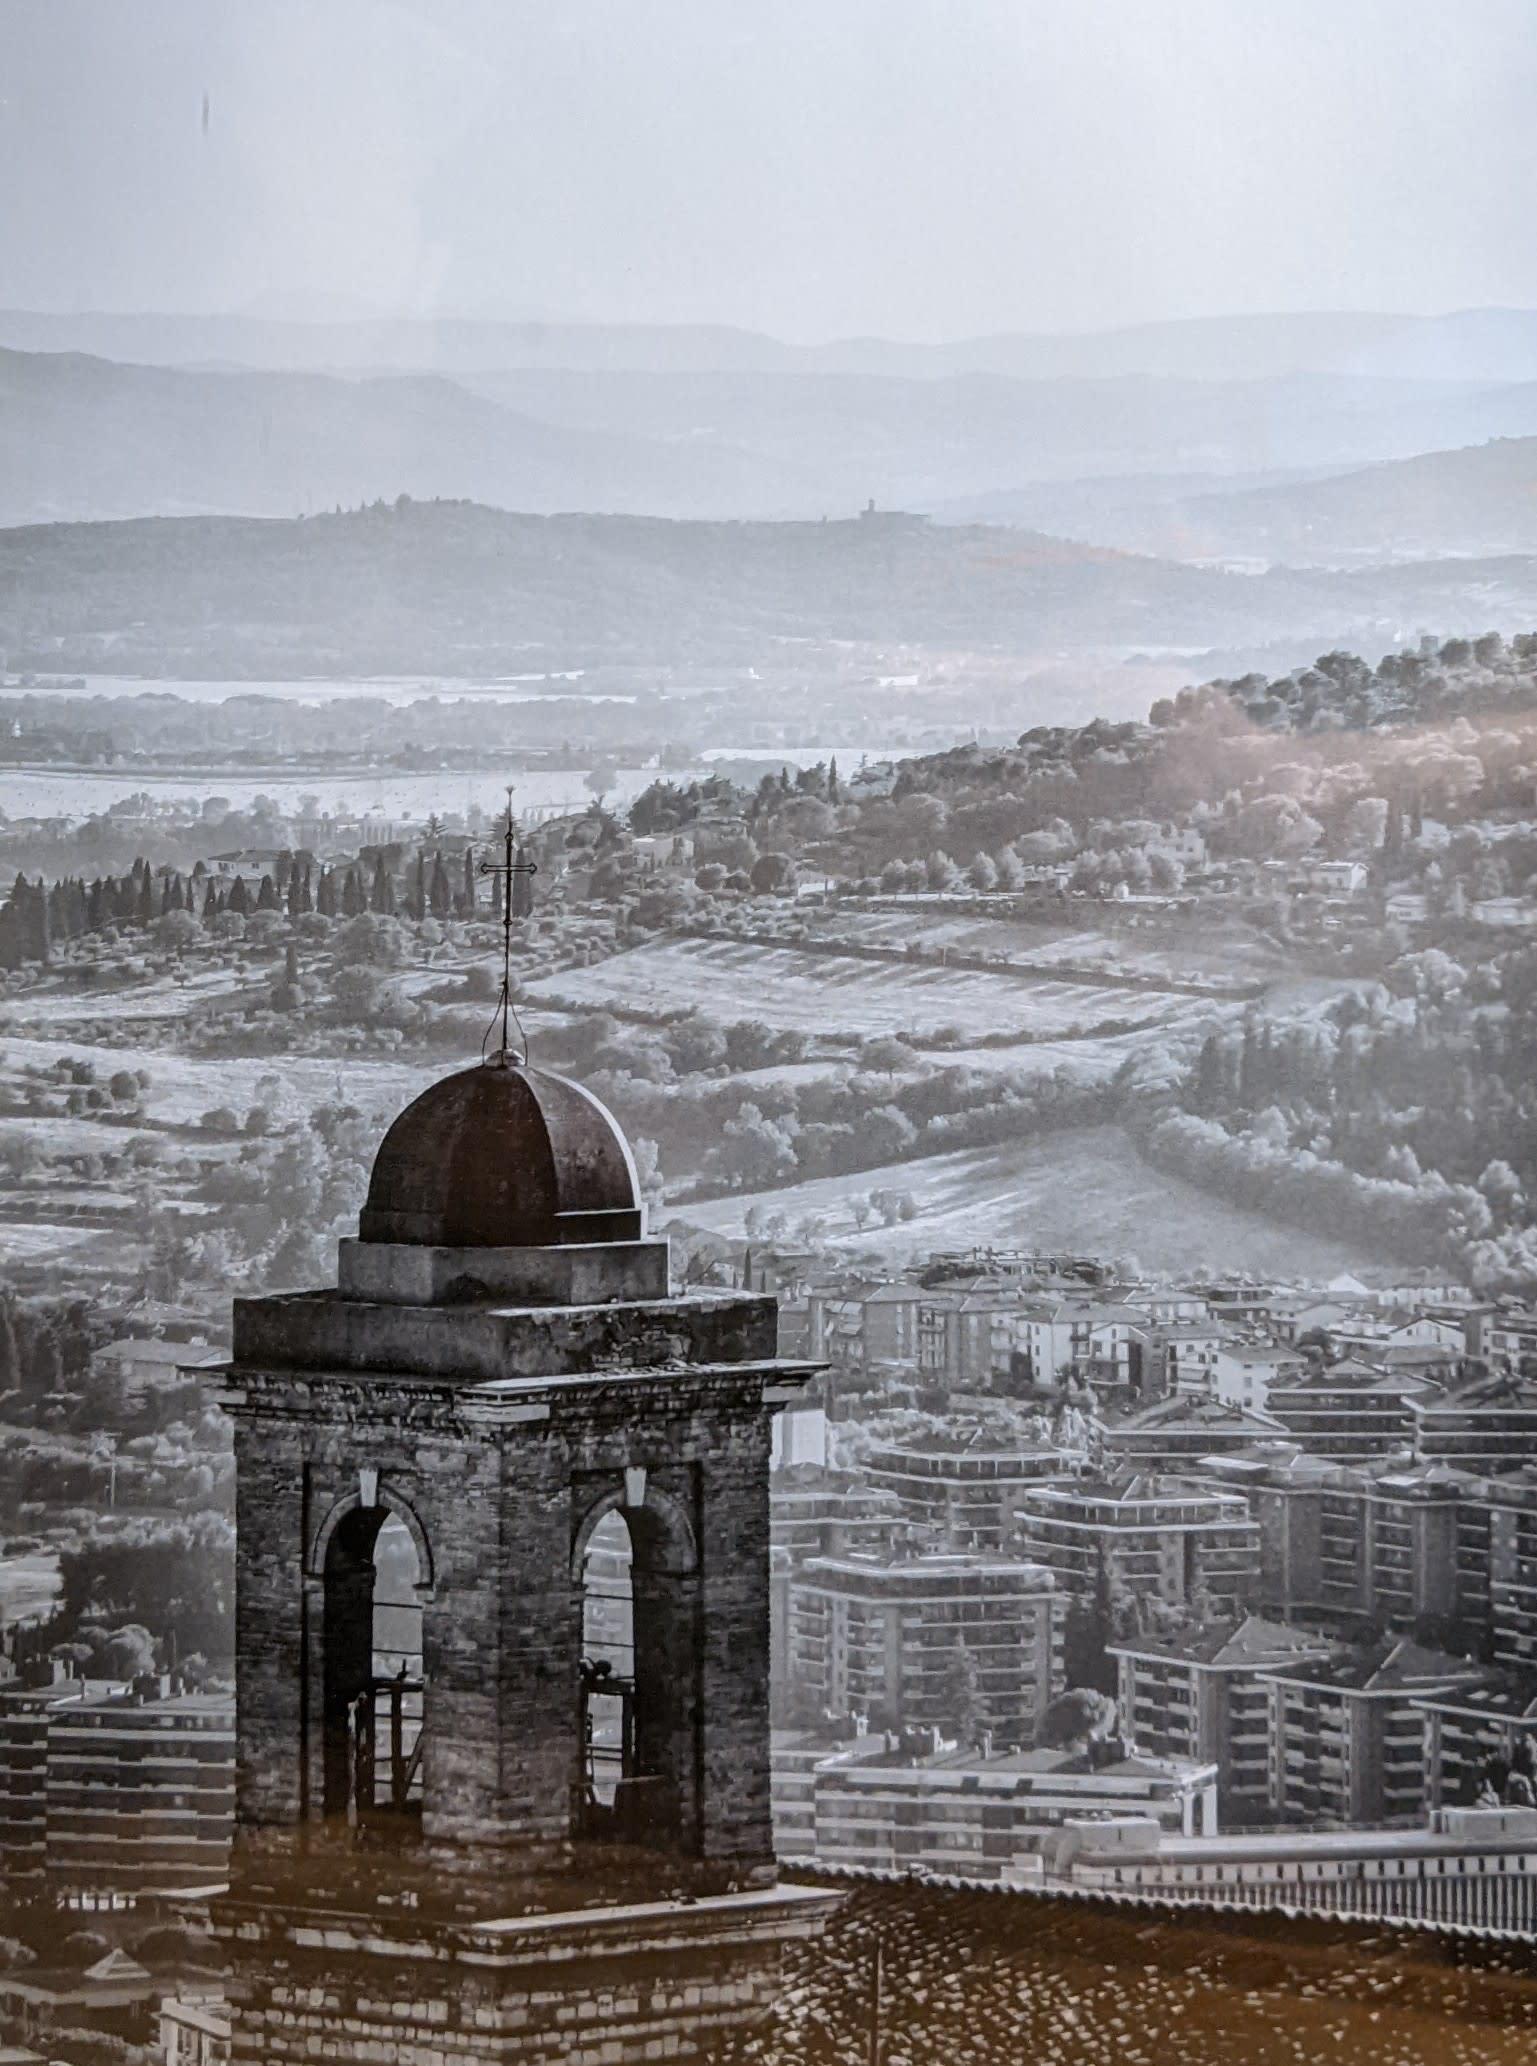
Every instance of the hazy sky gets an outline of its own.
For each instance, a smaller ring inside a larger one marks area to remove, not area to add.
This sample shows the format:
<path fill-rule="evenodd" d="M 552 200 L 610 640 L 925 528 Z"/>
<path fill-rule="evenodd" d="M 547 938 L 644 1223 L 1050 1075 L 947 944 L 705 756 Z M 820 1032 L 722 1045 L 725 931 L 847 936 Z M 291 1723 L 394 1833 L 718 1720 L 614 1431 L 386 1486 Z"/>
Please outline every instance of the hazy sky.
<path fill-rule="evenodd" d="M 932 339 L 1005 329 L 1067 329 L 1232 310 L 1537 305 L 1537 9 L 1532 0 L 0 0 L 0 304 L 46 308 L 268 309 L 271 313 L 441 312 L 641 321 L 724 321 L 806 340 L 864 332 Z"/>

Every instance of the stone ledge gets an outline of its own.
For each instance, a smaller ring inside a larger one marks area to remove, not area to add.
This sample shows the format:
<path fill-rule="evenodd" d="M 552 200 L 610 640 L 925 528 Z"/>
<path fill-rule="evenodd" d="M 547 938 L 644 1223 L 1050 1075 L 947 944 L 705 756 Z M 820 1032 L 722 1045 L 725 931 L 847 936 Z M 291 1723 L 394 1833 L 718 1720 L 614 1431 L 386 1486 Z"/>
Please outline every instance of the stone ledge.
<path fill-rule="evenodd" d="M 485 1303 L 506 1299 L 519 1304 L 577 1306 L 665 1299 L 669 1291 L 669 1251 L 666 1239 L 577 1244 L 563 1246 L 452 1248 L 347 1238 L 339 1242 L 339 1290 L 344 1297 L 368 1302 L 420 1307 Z"/>
<path fill-rule="evenodd" d="M 772 1297 L 737 1293 L 690 1293 L 680 1297 L 564 1306 L 482 1303 L 447 1306 L 368 1301 L 328 1290 L 234 1301 L 233 1364 L 304 1370 L 369 1371 L 471 1383 L 511 1377 L 539 1377 L 703 1363 L 768 1362 L 777 1355 L 777 1305 Z"/>

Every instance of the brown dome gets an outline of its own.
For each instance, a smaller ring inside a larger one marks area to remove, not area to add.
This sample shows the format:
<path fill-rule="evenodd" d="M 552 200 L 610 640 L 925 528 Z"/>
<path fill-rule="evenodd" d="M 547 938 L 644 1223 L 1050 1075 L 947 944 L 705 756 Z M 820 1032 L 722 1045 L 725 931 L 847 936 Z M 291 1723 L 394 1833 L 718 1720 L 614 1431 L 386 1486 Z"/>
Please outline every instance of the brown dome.
<path fill-rule="evenodd" d="M 359 1227 L 362 1241 L 457 1248 L 545 1246 L 640 1239 L 642 1228 L 637 1178 L 629 1148 L 612 1114 L 581 1086 L 553 1072 L 498 1060 L 461 1071 L 431 1086 L 394 1121 L 378 1150 Z"/>

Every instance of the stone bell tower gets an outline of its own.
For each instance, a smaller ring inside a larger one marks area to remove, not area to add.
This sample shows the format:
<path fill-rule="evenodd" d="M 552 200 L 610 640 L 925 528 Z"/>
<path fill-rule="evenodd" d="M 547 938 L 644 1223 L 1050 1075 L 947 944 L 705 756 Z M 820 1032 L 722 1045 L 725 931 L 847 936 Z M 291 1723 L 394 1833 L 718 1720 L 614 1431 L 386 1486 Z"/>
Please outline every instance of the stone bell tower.
<path fill-rule="evenodd" d="M 634 1962 L 648 1928 L 664 1967 L 676 1972 L 682 1896 L 698 1986 L 720 1974 L 725 2021 L 757 1997 L 741 1966 L 747 1947 L 817 1926 L 828 1897 L 775 1886 L 769 1803 L 768 1477 L 772 1415 L 811 1374 L 776 1358 L 774 1301 L 730 1292 L 669 1293 L 667 1243 L 646 1238 L 633 1161 L 613 1116 L 577 1084 L 501 1055 L 436 1083 L 393 1123 L 378 1152 L 357 1239 L 342 1242 L 337 1288 L 239 1301 L 221 1397 L 235 1424 L 237 1483 L 237 1828 L 235 1877 L 221 1927 L 246 1953 L 250 2058 L 284 2059 L 284 2017 L 263 1976 L 293 1970 L 289 1994 L 304 1996 L 302 1917 L 323 1934 L 333 1972 L 345 1914 L 378 1959 L 384 1914 L 442 1926 L 443 1992 L 426 2025 L 474 2012 L 478 2049 L 452 2049 L 454 2059 L 532 2057 L 515 2033 L 540 2026 L 520 1974 L 547 1966 L 557 1925 L 601 1995 L 602 1957 L 588 1940 L 606 1911 L 642 1917 L 602 1955 Z M 608 2058 L 639 2057 L 666 2019 L 635 2008 L 622 1973 Z M 519 1959 L 517 1918 L 538 1918 L 539 1957 Z M 397 2006 L 389 2059 L 449 2056 L 410 2049 Z M 465 1942 L 487 1930 L 469 1969 L 458 1966 Z M 374 1970 L 356 2000 L 389 1993 Z"/>

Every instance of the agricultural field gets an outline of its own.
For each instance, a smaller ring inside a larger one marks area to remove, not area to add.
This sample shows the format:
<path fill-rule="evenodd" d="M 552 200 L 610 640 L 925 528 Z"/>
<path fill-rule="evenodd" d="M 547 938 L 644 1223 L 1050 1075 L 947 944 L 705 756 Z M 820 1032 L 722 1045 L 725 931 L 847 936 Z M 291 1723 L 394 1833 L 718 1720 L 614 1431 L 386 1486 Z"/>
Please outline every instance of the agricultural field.
<path fill-rule="evenodd" d="M 1091 1038 L 1105 1024 L 1175 1023 L 1205 1009 L 1202 1001 L 1143 990 L 1071 983 L 1005 971 L 956 970 L 925 963 L 868 961 L 851 956 L 735 941 L 687 938 L 663 940 L 533 982 L 527 992 L 536 1002 L 668 1014 L 696 1010 L 722 1023 L 750 1017 L 773 1029 L 801 1031 L 836 1043 L 906 1032 L 923 1042 L 950 1028 L 976 1043 L 1012 1033 L 1023 1039 Z"/>
<path fill-rule="evenodd" d="M 1311 1234 L 1208 1195 L 1143 1163 L 1130 1136 L 1116 1126 L 1062 1130 L 1016 1144 L 934 1157 L 761 1193 L 687 1205 L 678 1217 L 711 1232 L 738 1238 L 749 1210 L 782 1215 L 793 1228 L 815 1218 L 829 1242 L 894 1261 L 945 1249 L 987 1246 L 1066 1249 L 1134 1258 L 1151 1271 L 1241 1270 L 1290 1281 L 1326 1282 L 1342 1273 L 1393 1259 L 1359 1244 Z M 859 1229 L 850 1202 L 883 1187 L 910 1194 L 917 1208 L 914 1218 L 892 1229 L 875 1222 Z"/>
<path fill-rule="evenodd" d="M 1285 972 L 1286 962 L 1277 946 L 1242 920 L 1216 915 L 1109 916 L 1117 907 L 1075 901 L 1059 924 L 1046 919 L 978 916 L 978 900 L 971 896 L 950 913 L 935 909 L 931 899 L 916 899 L 914 907 L 841 905 L 834 911 L 809 915 L 813 928 L 903 953 L 911 943 L 930 955 L 946 950 L 968 956 L 998 956 L 1015 963 L 1124 971 L 1142 978 L 1238 984 L 1267 981 Z"/>
<path fill-rule="evenodd" d="M 13 1093 L 28 1065 L 48 1066 L 63 1059 L 91 1061 L 103 1080 L 117 1070 L 146 1070 L 152 1079 L 143 1104 L 149 1125 L 194 1126 L 208 1110 L 225 1107 L 242 1116 L 257 1102 L 267 1103 L 280 1123 L 304 1120 L 317 1105 L 340 1097 L 368 1111 L 393 1114 L 446 1070 L 443 1061 L 279 1055 L 193 1056 L 145 1045 L 108 1045 L 73 1039 L 46 1039 L 10 1036 L 0 1039 L 0 1087 Z M 34 1121 L 8 1116 L 6 1127 L 42 1125 L 58 1147 L 81 1147 L 122 1146 L 123 1123 L 85 1117 Z"/>

